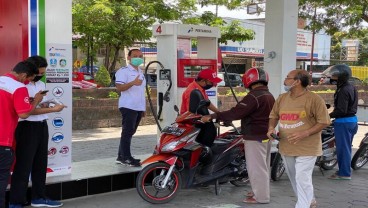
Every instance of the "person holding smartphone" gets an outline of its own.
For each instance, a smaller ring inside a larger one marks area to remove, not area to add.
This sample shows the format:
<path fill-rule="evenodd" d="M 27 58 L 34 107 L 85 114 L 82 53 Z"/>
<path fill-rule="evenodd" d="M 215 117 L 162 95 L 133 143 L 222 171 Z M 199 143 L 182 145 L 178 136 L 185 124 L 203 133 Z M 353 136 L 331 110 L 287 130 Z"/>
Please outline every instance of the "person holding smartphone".
<path fill-rule="evenodd" d="M 9 203 L 9 208 L 23 207 L 23 204 L 26 204 L 26 197 L 30 173 L 31 174 L 32 188 L 32 196 L 31 205 L 35 207 L 59 207 L 63 205 L 60 202 L 48 199 L 45 192 L 46 176 L 48 153 L 48 148 L 49 132 L 47 122 L 48 116 L 45 114 L 63 110 L 66 106 L 59 104 L 49 107 L 46 96 L 44 96 L 41 102 L 28 118 L 19 120 L 15 133 L 16 147 L 16 161 L 11 182 Z M 45 88 L 45 83 L 40 81 L 45 74 L 47 63 L 46 59 L 40 56 L 31 56 L 26 61 L 38 67 L 39 73 L 26 85 L 30 97 L 33 97 L 36 93 L 45 94 L 48 92 Z"/>
<path fill-rule="evenodd" d="M 14 134 L 19 118 L 27 118 L 39 103 L 42 99 L 43 95 L 39 93 L 35 94 L 33 101 L 29 100 L 28 92 L 24 84 L 34 77 L 38 72 L 37 67 L 27 62 L 22 61 L 15 65 L 11 72 L 0 76 L 0 133 L 1 131 L 0 138 L 0 208 L 5 208 L 5 194 L 8 183 L 12 164 L 14 160 L 14 150 L 13 146 L 14 140 Z"/>

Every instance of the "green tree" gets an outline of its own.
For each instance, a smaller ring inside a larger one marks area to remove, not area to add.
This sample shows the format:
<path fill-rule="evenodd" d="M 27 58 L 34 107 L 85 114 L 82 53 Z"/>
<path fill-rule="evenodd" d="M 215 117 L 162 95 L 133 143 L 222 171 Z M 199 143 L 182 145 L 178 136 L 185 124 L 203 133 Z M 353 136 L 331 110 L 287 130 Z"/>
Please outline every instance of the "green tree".
<path fill-rule="evenodd" d="M 102 65 L 97 72 L 95 78 L 96 83 L 101 86 L 106 87 L 108 87 L 110 85 L 111 81 L 110 75 L 106 68 Z"/>
<path fill-rule="evenodd" d="M 123 48 L 132 46 L 135 42 L 139 41 L 143 42 L 150 39 L 152 34 L 150 28 L 156 21 L 161 22 L 169 20 L 176 20 L 183 16 L 187 15 L 189 11 L 195 9 L 195 0 L 183 0 L 166 3 L 164 0 L 146 0 L 142 2 L 141 0 L 129 0 L 125 1 L 119 0 L 73 0 L 73 32 L 83 35 L 81 39 L 76 40 L 78 46 L 86 53 L 87 47 L 92 45 L 90 53 L 94 56 L 98 48 L 105 45 L 106 49 L 105 66 L 111 71 L 113 71 L 118 60 L 119 52 Z"/>
<path fill-rule="evenodd" d="M 217 27 L 219 27 L 221 31 L 221 38 L 219 39 L 219 43 L 223 43 L 226 44 L 228 40 L 237 41 L 245 41 L 249 40 L 254 39 L 255 35 L 254 31 L 250 29 L 246 29 L 242 27 L 240 21 L 236 20 L 230 21 L 232 22 L 227 22 L 220 17 L 218 17 L 213 13 L 209 11 L 205 12 L 199 16 L 194 16 L 187 18 L 183 18 L 182 21 L 185 24 L 195 24 L 199 25 L 199 24 Z"/>
<path fill-rule="evenodd" d="M 355 32 L 360 30 L 364 28 L 363 24 L 368 22 L 368 0 L 300 0 L 299 3 L 300 8 L 299 15 L 301 17 L 311 21 L 311 24 L 307 26 L 307 29 L 319 31 L 319 30 L 324 29 L 328 34 L 332 35 L 339 31 L 348 30 L 351 32 Z M 317 10 L 316 15 L 315 14 L 315 9 Z"/>
<path fill-rule="evenodd" d="M 331 59 L 335 60 L 339 60 L 340 58 L 341 51 L 343 50 L 342 41 L 344 39 L 357 39 L 360 41 L 359 46 L 359 56 L 357 62 L 353 62 L 349 63 L 352 65 L 361 66 L 367 66 L 368 64 L 368 29 L 363 29 L 352 33 L 344 31 L 340 32 L 336 32 L 331 38 Z"/>

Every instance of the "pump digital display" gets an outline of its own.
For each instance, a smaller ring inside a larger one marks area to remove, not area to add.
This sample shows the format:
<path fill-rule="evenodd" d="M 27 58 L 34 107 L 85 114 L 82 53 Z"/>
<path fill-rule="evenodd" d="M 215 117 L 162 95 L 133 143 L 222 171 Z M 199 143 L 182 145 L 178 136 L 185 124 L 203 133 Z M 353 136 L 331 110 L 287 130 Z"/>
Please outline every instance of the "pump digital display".
<path fill-rule="evenodd" d="M 178 59 L 178 71 L 177 73 L 178 87 L 187 87 L 197 76 L 200 71 L 206 69 L 211 69 L 215 71 L 213 72 L 217 72 L 217 60 L 215 59 Z"/>
<path fill-rule="evenodd" d="M 198 74 L 201 70 L 207 69 L 211 69 L 211 67 L 209 66 L 184 66 L 184 78 L 196 78 Z"/>

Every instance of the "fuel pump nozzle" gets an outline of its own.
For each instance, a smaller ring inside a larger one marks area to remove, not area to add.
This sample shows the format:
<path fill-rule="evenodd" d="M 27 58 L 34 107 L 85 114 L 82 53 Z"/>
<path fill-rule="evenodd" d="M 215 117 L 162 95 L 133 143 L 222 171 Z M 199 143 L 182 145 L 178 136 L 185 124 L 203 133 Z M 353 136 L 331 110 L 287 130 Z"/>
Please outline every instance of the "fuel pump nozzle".
<path fill-rule="evenodd" d="M 146 90 L 147 96 L 150 106 L 151 111 L 153 115 L 157 125 L 160 132 L 162 131 L 159 121 L 162 111 L 163 105 L 163 101 L 169 102 L 170 100 L 170 90 L 172 85 L 171 74 L 169 69 L 165 69 L 165 68 L 161 62 L 157 61 L 152 61 L 148 63 L 145 68 L 145 77 L 147 77 L 147 75 L 148 69 L 151 64 L 156 63 L 161 67 L 160 74 L 162 70 L 163 71 L 164 71 L 166 77 L 169 82 L 169 86 L 165 93 L 165 94 L 161 92 L 158 94 L 158 103 L 159 107 L 158 114 L 156 114 L 155 110 L 154 110 L 151 98 L 150 93 L 147 83 L 146 84 Z"/>

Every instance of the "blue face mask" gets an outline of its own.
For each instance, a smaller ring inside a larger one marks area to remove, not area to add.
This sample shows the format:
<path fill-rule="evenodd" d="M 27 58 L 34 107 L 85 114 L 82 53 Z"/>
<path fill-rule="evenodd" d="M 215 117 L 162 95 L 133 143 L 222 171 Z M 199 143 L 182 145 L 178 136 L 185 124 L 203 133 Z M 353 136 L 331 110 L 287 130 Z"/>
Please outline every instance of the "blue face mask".
<path fill-rule="evenodd" d="M 141 58 L 131 58 L 131 63 L 132 65 L 137 67 L 138 66 L 142 64 L 143 64 L 144 60 Z"/>
<path fill-rule="evenodd" d="M 287 86 L 288 85 L 284 86 L 284 90 L 287 92 L 289 92 L 290 91 L 293 86 L 294 88 L 294 85 L 296 81 L 295 81 L 291 84 L 293 85 Z"/>

